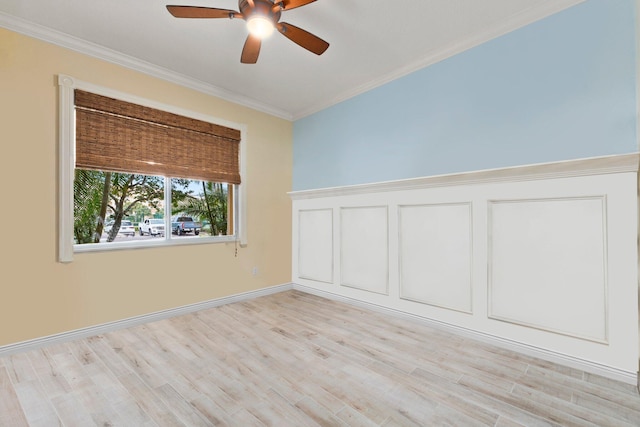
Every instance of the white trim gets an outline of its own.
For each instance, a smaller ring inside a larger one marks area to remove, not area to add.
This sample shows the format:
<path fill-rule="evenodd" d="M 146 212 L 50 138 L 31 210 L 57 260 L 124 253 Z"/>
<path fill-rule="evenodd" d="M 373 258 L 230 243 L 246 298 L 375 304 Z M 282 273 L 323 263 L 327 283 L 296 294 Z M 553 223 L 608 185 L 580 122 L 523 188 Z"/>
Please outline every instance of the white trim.
<path fill-rule="evenodd" d="M 228 304 L 245 301 L 264 296 L 275 294 L 293 289 L 293 284 L 289 283 L 233 295 L 156 312 L 75 330 L 7 345 L 0 347 L 0 358 L 20 352 L 28 351 L 51 345 L 72 341 L 119 330 L 147 323 L 166 319 Z"/>
<path fill-rule="evenodd" d="M 233 303 L 240 302 L 291 290 L 295 290 L 328 299 L 345 303 L 377 312 L 419 322 L 420 324 L 440 329 L 454 334 L 483 342 L 531 356 L 599 375 L 629 384 L 636 384 L 636 373 L 613 368 L 586 360 L 573 357 L 541 348 L 460 327 L 393 309 L 369 303 L 294 283 L 288 283 L 179 307 L 71 331 L 25 341 L 0 347 L 0 357 L 4 357 L 18 353 L 38 349 L 49 345 L 53 345 L 111 332 L 151 322 L 170 318 Z"/>
<path fill-rule="evenodd" d="M 171 105 L 140 97 L 76 79 L 61 73 L 58 77 L 59 93 L 59 148 L 60 152 L 59 169 L 59 251 L 58 260 L 64 263 L 73 262 L 73 253 L 95 252 L 110 250 L 153 247 L 164 245 L 177 245 L 233 242 L 237 240 L 242 247 L 247 246 L 247 164 L 247 125 L 233 122 Z M 237 217 L 236 226 L 236 236 L 229 236 L 193 239 L 182 239 L 178 241 L 168 239 L 160 241 L 139 243 L 135 242 L 111 243 L 107 245 L 73 245 L 73 180 L 75 164 L 75 138 L 74 89 L 78 89 L 172 113 L 240 130 L 240 171 L 242 183 L 236 186 Z"/>
<path fill-rule="evenodd" d="M 626 383 L 635 385 L 637 381 L 636 372 L 626 371 L 542 348 L 493 335 L 476 331 L 458 326 L 383 306 L 316 289 L 293 282 L 293 290 L 307 293 L 328 299 L 345 303 L 377 312 L 415 321 L 423 325 L 436 328 L 460 336 L 472 339 L 523 354 L 584 371 Z"/>
<path fill-rule="evenodd" d="M 176 72 L 102 46 L 25 20 L 0 11 L 0 27 L 41 40 L 133 70 L 209 95 L 290 121 L 292 120 L 292 114 L 276 107 L 255 100 Z"/>
<path fill-rule="evenodd" d="M 374 79 L 339 95 L 325 102 L 319 103 L 292 115 L 294 121 L 310 115 L 361 94 L 439 62 L 513 31 L 585 1 L 586 0 L 553 0 L 519 13 L 509 18 L 496 26 L 490 27 L 479 33 L 451 43 L 416 61 L 380 77 Z"/>
<path fill-rule="evenodd" d="M 640 153 L 634 153 L 572 160 L 476 171 L 448 174 L 381 182 L 288 192 L 289 196 L 294 200 L 308 199 L 406 190 L 448 186 L 503 182 L 512 182 L 551 179 L 630 172 L 637 172 Z"/>
<path fill-rule="evenodd" d="M 74 82 L 72 78 L 60 74 L 58 78 L 59 92 L 59 138 L 58 142 L 59 147 L 58 195 L 59 199 L 58 256 L 59 261 L 65 263 L 73 261 L 74 208 L 73 203 L 73 187 L 75 156 L 75 132 L 73 108 L 74 104 Z"/>
<path fill-rule="evenodd" d="M 240 175 L 243 182 L 236 186 L 236 194 L 234 194 L 235 212 L 236 215 L 234 227 L 234 232 L 235 238 L 242 248 L 248 244 L 247 227 L 247 196 L 248 168 L 247 163 L 248 159 L 247 150 L 248 128 L 245 124 L 239 127 L 241 131 L 240 152 Z"/>

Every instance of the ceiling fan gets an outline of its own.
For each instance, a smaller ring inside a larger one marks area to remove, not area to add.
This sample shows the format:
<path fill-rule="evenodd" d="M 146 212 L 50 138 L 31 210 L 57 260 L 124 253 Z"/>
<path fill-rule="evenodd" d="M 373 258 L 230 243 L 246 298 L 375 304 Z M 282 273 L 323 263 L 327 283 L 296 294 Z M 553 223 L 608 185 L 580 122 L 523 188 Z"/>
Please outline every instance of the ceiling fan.
<path fill-rule="evenodd" d="M 302 29 L 286 22 L 279 22 L 282 12 L 310 4 L 317 0 L 239 0 L 238 5 L 239 11 L 224 9 L 195 6 L 168 5 L 167 9 L 176 18 L 226 18 L 233 19 L 238 18 L 246 21 L 249 32 L 242 51 L 241 62 L 249 64 L 256 63 L 259 55 L 262 39 L 270 35 L 275 28 L 286 37 L 300 46 L 318 55 L 323 53 L 329 48 L 329 43 Z"/>

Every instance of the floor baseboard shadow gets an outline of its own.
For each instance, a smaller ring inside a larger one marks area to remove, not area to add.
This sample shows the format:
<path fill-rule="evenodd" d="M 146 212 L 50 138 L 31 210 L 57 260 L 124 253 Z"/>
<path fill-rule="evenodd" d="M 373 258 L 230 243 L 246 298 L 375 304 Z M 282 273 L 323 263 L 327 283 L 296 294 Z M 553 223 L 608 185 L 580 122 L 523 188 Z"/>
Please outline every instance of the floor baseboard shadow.
<path fill-rule="evenodd" d="M 636 385 L 638 380 L 637 372 L 629 372 L 559 353 L 543 348 L 468 329 L 375 304 L 369 303 L 294 283 L 288 283 L 237 294 L 120 320 L 11 344 L 0 347 L 0 357 L 40 348 L 50 345 L 71 341 L 114 331 L 224 305 L 248 300 L 290 290 L 295 290 L 329 299 L 338 301 L 381 313 L 413 320 L 421 324 L 445 330 L 458 335 L 548 361 L 598 375 L 629 384 Z"/>
<path fill-rule="evenodd" d="M 325 291 L 318 290 L 310 287 L 293 283 L 293 289 L 325 298 L 342 302 L 378 312 L 416 321 L 421 324 L 445 330 L 458 335 L 502 348 L 518 352 L 528 356 L 535 357 L 555 363 L 629 384 L 636 385 L 639 381 L 637 372 L 630 372 L 553 351 L 543 348 L 523 343 L 493 335 L 476 331 L 447 323 L 379 305 L 366 302 Z"/>
<path fill-rule="evenodd" d="M 84 338 L 131 327 L 146 323 L 152 322 L 224 305 L 237 302 L 244 301 L 289 290 L 293 289 L 293 283 L 288 283 L 269 287 L 187 305 L 124 319 L 70 331 L 24 341 L 0 347 L 0 357 L 8 356 L 17 353 L 37 349 L 46 346 Z"/>

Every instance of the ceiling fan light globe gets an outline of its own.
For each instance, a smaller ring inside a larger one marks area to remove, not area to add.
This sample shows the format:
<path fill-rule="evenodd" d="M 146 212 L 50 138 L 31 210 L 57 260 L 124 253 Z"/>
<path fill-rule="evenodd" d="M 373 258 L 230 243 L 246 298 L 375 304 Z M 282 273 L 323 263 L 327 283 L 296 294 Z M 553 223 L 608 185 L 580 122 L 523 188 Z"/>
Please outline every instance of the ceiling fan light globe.
<path fill-rule="evenodd" d="M 247 27 L 250 34 L 261 39 L 268 37 L 272 34 L 274 30 L 274 25 L 271 19 L 258 15 L 257 16 L 253 16 L 247 19 Z"/>

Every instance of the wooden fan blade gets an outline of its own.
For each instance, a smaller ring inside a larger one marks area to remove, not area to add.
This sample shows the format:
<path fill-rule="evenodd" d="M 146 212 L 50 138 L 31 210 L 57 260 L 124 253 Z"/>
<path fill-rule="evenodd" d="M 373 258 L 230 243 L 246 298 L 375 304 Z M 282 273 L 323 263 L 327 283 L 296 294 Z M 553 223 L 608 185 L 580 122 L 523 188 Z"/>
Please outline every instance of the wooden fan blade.
<path fill-rule="evenodd" d="M 243 17 L 241 13 L 233 10 L 193 6 L 188 6 L 168 5 L 167 8 L 170 13 L 175 17 L 180 18 L 241 18 Z"/>
<path fill-rule="evenodd" d="M 283 22 L 277 24 L 278 31 L 295 43 L 304 48 L 318 55 L 320 55 L 326 51 L 329 46 L 329 43 L 310 33 L 300 28 L 288 23 Z"/>
<path fill-rule="evenodd" d="M 282 0 L 281 2 L 284 10 L 288 10 L 307 5 L 307 4 L 317 1 L 315 0 Z"/>
<path fill-rule="evenodd" d="M 261 44 L 261 39 L 250 34 L 247 38 L 244 45 L 241 57 L 241 63 L 252 64 L 256 63 L 260 52 Z"/>

